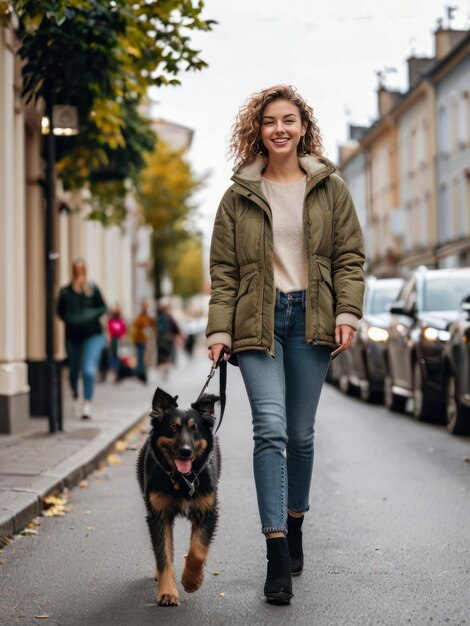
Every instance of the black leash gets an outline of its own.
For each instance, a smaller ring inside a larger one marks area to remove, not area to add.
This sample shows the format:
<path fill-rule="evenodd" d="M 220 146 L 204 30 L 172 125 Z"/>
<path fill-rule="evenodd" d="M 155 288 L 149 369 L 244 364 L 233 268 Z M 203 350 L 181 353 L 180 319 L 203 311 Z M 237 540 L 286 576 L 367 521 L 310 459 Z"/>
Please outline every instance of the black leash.
<path fill-rule="evenodd" d="M 197 402 L 201 399 L 215 373 L 216 369 L 219 368 L 219 385 L 220 407 L 221 408 L 219 422 L 214 432 L 214 436 L 221 426 L 225 409 L 226 401 L 227 366 L 227 361 L 223 358 L 221 358 L 216 365 L 212 365 L 210 372 L 204 385 L 196 401 Z"/>

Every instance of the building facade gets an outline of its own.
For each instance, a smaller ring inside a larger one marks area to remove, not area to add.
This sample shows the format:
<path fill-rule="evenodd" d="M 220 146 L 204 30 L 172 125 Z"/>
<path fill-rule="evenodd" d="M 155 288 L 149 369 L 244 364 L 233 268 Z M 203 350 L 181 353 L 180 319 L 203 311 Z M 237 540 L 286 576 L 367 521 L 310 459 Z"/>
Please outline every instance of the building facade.
<path fill-rule="evenodd" d="M 366 208 L 369 270 L 379 276 L 402 274 L 420 264 L 436 267 L 450 267 L 470 265 L 470 32 L 439 27 L 435 33 L 435 56 L 431 58 L 409 57 L 408 62 L 409 90 L 403 94 L 391 91 L 380 85 L 378 91 L 379 118 L 371 127 L 367 128 L 358 140 L 366 155 L 367 204 Z M 363 173 L 350 171 L 347 176 L 348 184 L 362 186 L 364 178 Z"/>
<path fill-rule="evenodd" d="M 16 55 L 17 45 L 14 33 L 14 22 L 9 26 L 0 26 L 0 164 L 0 311 L 0 433 L 15 433 L 31 428 L 33 416 L 44 415 L 41 399 L 46 348 L 45 230 L 44 163 L 41 157 L 42 136 L 41 131 L 42 110 L 40 106 L 25 105 L 21 97 L 22 82 L 20 58 Z M 128 217 L 123 227 L 105 227 L 100 223 L 88 220 L 87 198 L 61 193 L 59 184 L 55 217 L 54 248 L 57 252 L 55 291 L 70 281 L 72 260 L 78 257 L 84 258 L 88 265 L 90 278 L 99 285 L 109 306 L 119 304 L 128 320 L 135 315 L 137 307 L 135 271 L 136 233 L 141 223 L 136 206 L 129 206 Z M 65 357 L 63 324 L 56 318 L 54 329 L 54 352 L 57 361 Z"/>
<path fill-rule="evenodd" d="M 435 124 L 437 131 L 437 151 L 436 166 L 438 221 L 438 237 L 436 254 L 439 266 L 452 267 L 470 264 L 470 36 L 468 36 L 453 50 L 444 63 L 437 66 L 430 76 L 435 88 L 436 100 Z"/>

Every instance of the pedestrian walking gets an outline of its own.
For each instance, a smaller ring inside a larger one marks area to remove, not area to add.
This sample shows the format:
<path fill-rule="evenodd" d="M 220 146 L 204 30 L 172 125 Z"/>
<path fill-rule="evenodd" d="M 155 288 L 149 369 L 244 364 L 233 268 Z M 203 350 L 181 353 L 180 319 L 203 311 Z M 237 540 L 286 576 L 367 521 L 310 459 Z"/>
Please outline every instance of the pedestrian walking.
<path fill-rule="evenodd" d="M 361 230 L 350 193 L 332 163 L 322 155 L 321 137 L 312 109 L 292 86 L 278 85 L 255 94 L 240 111 L 232 130 L 231 149 L 236 161 L 232 185 L 223 196 L 215 220 L 210 253 L 211 293 L 207 330 L 209 357 L 214 363 L 230 354 L 237 357 L 251 407 L 254 444 L 254 473 L 261 524 L 267 546 L 267 572 L 264 593 L 268 601 L 277 604 L 288 604 L 292 597 L 292 575 L 300 574 L 303 568 L 302 527 L 304 515 L 309 509 L 309 498 L 314 456 L 314 425 L 317 406 L 331 357 L 349 347 L 362 315 L 364 250 Z"/>
<path fill-rule="evenodd" d="M 144 300 L 139 314 L 133 322 L 131 336 L 136 349 L 137 364 L 135 370 L 136 376 L 145 383 L 147 382 L 147 376 L 145 360 L 145 356 L 149 340 L 155 336 L 155 319 L 149 315 L 149 309 L 150 305 L 148 301 Z"/>
<path fill-rule="evenodd" d="M 120 341 L 127 333 L 127 329 L 126 324 L 122 317 L 120 308 L 117 304 L 110 312 L 107 327 L 109 339 L 109 367 L 113 372 L 113 373 L 116 378 L 119 367 L 119 360 L 118 356 Z"/>
<path fill-rule="evenodd" d="M 84 259 L 77 259 L 72 266 L 72 282 L 60 290 L 57 306 L 57 312 L 60 318 L 64 321 L 66 330 L 66 342 L 70 375 L 70 382 L 74 403 L 74 409 L 75 415 L 79 414 L 81 407 L 81 415 L 83 419 L 91 418 L 91 405 L 98 366 L 101 354 L 106 343 L 99 318 L 108 311 L 98 286 L 87 279 L 87 269 Z M 83 405 L 80 407 L 79 382 L 80 371 L 83 378 Z"/>
<path fill-rule="evenodd" d="M 179 327 L 170 312 L 170 305 L 165 302 L 161 302 L 157 309 L 157 367 L 163 373 L 163 377 L 167 378 L 170 370 L 175 361 L 176 353 L 175 340 L 177 336 L 181 336 L 181 332 Z"/>

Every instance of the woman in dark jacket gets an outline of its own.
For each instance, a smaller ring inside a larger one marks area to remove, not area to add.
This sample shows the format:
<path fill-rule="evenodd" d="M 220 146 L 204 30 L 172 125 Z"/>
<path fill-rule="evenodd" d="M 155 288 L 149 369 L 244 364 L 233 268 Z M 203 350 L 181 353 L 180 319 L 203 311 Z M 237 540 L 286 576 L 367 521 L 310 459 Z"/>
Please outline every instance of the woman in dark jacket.
<path fill-rule="evenodd" d="M 91 418 L 91 404 L 99 361 L 102 351 L 106 344 L 100 321 L 100 317 L 107 312 L 107 308 L 99 289 L 95 284 L 87 281 L 86 265 L 83 259 L 78 259 L 72 265 L 72 282 L 60 290 L 57 306 L 57 312 L 60 318 L 64 321 L 66 329 L 66 342 L 70 372 L 70 381 L 74 402 L 74 408 L 75 414 L 79 413 L 79 392 L 78 385 L 80 370 L 83 377 L 83 404 L 81 415 L 83 419 Z"/>
<path fill-rule="evenodd" d="M 300 574 L 303 568 L 302 527 L 304 513 L 308 511 L 314 452 L 314 422 L 321 391 L 331 356 L 349 347 L 362 314 L 364 249 L 361 230 L 350 194 L 343 180 L 335 172 L 335 166 L 323 156 L 320 135 L 312 110 L 292 87 L 280 85 L 255 94 L 241 111 L 234 126 L 231 145 L 237 163 L 232 185 L 224 195 L 216 215 L 211 248 L 211 294 L 207 332 L 210 359 L 216 363 L 223 353 L 236 353 L 252 410 L 254 445 L 254 472 L 262 529 L 267 541 L 267 574 L 264 592 L 269 603 L 288 604 L 293 596 L 291 575 Z"/>

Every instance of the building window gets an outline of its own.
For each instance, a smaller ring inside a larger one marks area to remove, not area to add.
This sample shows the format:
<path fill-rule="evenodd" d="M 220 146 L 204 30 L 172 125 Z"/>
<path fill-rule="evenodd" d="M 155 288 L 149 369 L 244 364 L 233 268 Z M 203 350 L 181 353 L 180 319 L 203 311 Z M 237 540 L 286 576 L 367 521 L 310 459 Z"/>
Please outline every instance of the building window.
<path fill-rule="evenodd" d="M 430 203 L 430 195 L 426 194 L 423 202 L 421 205 L 421 212 L 419 220 L 420 230 L 420 244 L 424 247 L 429 245 L 428 238 L 430 216 L 430 212 L 431 208 Z"/>
<path fill-rule="evenodd" d="M 452 94 L 450 102 L 450 152 L 455 153 L 458 149 L 458 101 L 454 94 L 453 96 Z"/>
<path fill-rule="evenodd" d="M 409 145 L 409 161 L 410 171 L 413 172 L 416 168 L 417 163 L 416 152 L 416 127 L 413 126 L 411 130 L 410 140 Z"/>
<path fill-rule="evenodd" d="M 458 129 L 458 134 L 459 146 L 461 150 L 465 150 L 470 140 L 469 134 L 470 114 L 470 102 L 469 91 L 464 91 L 459 102 Z"/>
<path fill-rule="evenodd" d="M 439 126 L 438 130 L 439 146 L 439 155 L 446 157 L 449 155 L 450 137 L 450 132 L 448 111 L 445 106 L 441 106 L 439 110 Z"/>
<path fill-rule="evenodd" d="M 417 130 L 417 135 L 416 139 L 417 143 L 416 151 L 417 163 L 420 167 L 425 165 L 426 157 L 426 153 L 425 148 L 427 128 L 426 125 L 426 121 L 423 119 Z"/>
<path fill-rule="evenodd" d="M 444 243 L 450 240 L 452 235 L 452 217 L 450 197 L 449 188 L 445 184 L 440 187 L 439 219 L 439 227 L 440 225 L 439 239 L 440 243 Z"/>

